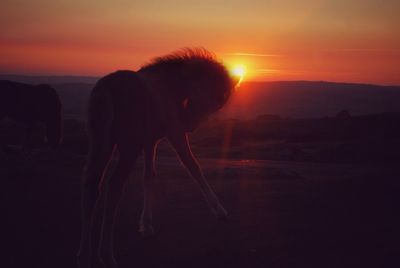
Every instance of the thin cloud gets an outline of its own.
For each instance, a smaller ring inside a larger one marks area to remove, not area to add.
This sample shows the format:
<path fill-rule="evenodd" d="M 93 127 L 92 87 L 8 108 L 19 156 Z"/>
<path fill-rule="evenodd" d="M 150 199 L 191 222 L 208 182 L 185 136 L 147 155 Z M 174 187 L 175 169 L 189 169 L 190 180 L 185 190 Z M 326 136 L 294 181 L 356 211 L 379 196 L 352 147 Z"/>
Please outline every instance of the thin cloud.
<path fill-rule="evenodd" d="M 271 73 L 276 73 L 280 72 L 280 70 L 274 69 L 256 69 L 255 72 L 260 73 L 268 74 Z"/>
<path fill-rule="evenodd" d="M 385 51 L 394 52 L 400 52 L 400 49 L 383 49 L 365 48 L 343 48 L 339 49 L 330 49 L 324 50 L 322 51 L 329 52 L 381 52 Z"/>
<path fill-rule="evenodd" d="M 267 54 L 251 53 L 246 53 L 236 52 L 234 53 L 227 53 L 227 55 L 242 56 L 259 57 L 283 57 L 286 55 L 278 54 Z"/>

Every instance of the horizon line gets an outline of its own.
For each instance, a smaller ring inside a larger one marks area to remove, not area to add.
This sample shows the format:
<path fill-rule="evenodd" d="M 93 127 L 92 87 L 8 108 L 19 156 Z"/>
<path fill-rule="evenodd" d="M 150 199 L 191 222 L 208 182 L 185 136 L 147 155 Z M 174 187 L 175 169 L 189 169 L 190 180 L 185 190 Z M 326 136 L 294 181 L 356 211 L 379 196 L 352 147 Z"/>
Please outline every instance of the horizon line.
<path fill-rule="evenodd" d="M 378 83 L 364 82 L 360 81 L 360 82 L 345 81 L 323 80 L 315 80 L 295 79 L 291 80 L 291 79 L 284 80 L 280 79 L 274 80 L 258 80 L 260 79 L 246 80 L 246 79 L 241 83 L 248 83 L 246 82 L 257 83 L 282 82 L 313 82 L 328 83 L 345 84 L 349 84 L 370 85 L 375 86 L 396 87 L 400 87 L 400 84 L 388 83 L 381 83 L 383 84 Z M 100 79 L 104 75 L 97 75 L 99 76 L 94 75 L 66 74 L 25 74 L 5 73 L 0 73 L 0 76 L 22 76 L 34 78 L 37 77 L 43 77 L 64 78 L 62 77 L 79 78 L 79 77 L 83 78 Z"/>
<path fill-rule="evenodd" d="M 238 52 L 235 52 L 231 53 L 225 53 L 225 55 L 243 56 L 260 57 L 285 57 L 285 55 L 283 54 L 270 54 L 254 53 L 246 53 Z"/>

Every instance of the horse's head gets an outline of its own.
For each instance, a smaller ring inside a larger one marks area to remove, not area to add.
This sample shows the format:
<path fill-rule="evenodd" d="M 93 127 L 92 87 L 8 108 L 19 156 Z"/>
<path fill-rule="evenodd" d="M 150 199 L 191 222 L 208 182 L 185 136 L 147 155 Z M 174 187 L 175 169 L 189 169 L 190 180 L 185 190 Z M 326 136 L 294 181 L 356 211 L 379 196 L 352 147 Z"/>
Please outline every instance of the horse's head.
<path fill-rule="evenodd" d="M 236 84 L 226 69 L 222 64 L 215 62 L 208 62 L 205 64 L 193 64 L 193 66 L 189 66 L 187 70 L 186 82 L 187 86 L 187 95 L 183 100 L 181 112 L 181 117 L 187 131 L 192 131 L 198 127 L 199 123 L 207 118 L 208 116 L 222 108 L 228 100 L 231 95 Z"/>
<path fill-rule="evenodd" d="M 35 86 L 38 90 L 38 94 L 40 97 L 40 102 L 42 114 L 42 118 L 46 125 L 46 134 L 47 140 L 49 144 L 53 149 L 57 148 L 60 144 L 62 139 L 62 107 L 60 99 L 56 91 L 50 86 L 46 84 L 43 84 Z"/>
<path fill-rule="evenodd" d="M 234 81 L 226 69 L 221 63 L 217 61 L 214 54 L 202 48 L 185 48 L 165 56 L 155 58 L 139 70 L 145 72 L 160 73 L 166 78 L 170 88 L 175 92 L 174 96 L 178 102 L 179 108 L 179 116 L 183 124 L 187 131 L 192 131 L 198 126 L 200 122 L 219 109 L 226 103 L 234 89 L 238 81 Z"/>

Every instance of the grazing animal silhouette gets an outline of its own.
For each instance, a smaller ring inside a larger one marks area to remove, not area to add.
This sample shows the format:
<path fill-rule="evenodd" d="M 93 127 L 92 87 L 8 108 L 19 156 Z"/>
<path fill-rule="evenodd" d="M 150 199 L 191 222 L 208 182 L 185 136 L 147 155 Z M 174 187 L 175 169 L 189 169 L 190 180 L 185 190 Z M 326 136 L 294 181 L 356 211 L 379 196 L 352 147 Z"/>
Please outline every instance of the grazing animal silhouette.
<path fill-rule="evenodd" d="M 46 133 L 47 141 L 54 150 L 60 143 L 62 138 L 62 106 L 59 96 L 53 88 L 46 84 L 36 85 L 32 85 L 5 80 L 0 80 L 0 120 L 6 117 L 19 122 L 25 123 L 27 127 L 27 131 L 26 138 L 23 145 L 23 148 L 29 151 L 31 148 L 31 144 L 29 144 L 29 138 L 36 123 L 45 123 L 46 127 Z"/>
<path fill-rule="evenodd" d="M 216 60 L 214 55 L 204 49 L 184 49 L 166 56 L 156 58 L 136 72 L 132 71 L 118 71 L 101 78 L 95 86 L 90 95 L 88 121 L 89 151 L 82 188 L 82 228 L 80 248 L 78 254 L 78 263 L 80 267 L 90 267 L 92 250 L 91 243 L 91 234 L 94 227 L 94 217 L 100 193 L 104 192 L 105 199 L 98 253 L 98 257 L 105 267 L 116 267 L 116 262 L 113 256 L 113 235 L 115 214 L 125 181 L 134 167 L 137 156 L 144 150 L 144 203 L 139 226 L 140 232 L 144 235 L 153 235 L 151 203 L 152 185 L 155 174 L 154 163 L 157 144 L 160 139 L 166 138 L 175 150 L 181 161 L 198 184 L 212 212 L 219 218 L 225 218 L 227 213 L 204 177 L 201 169 L 191 152 L 186 133 L 194 130 L 202 120 L 222 107 L 227 101 L 235 87 L 235 83 L 223 65 Z M 103 177 L 115 149 L 119 152 L 119 160 L 113 174 L 106 182 Z"/>

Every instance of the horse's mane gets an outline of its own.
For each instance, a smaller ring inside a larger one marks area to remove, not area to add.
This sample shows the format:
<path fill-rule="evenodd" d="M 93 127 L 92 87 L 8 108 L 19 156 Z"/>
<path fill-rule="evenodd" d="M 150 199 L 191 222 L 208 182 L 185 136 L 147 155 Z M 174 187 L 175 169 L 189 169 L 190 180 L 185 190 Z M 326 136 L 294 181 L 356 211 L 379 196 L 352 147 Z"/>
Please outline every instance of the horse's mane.
<path fill-rule="evenodd" d="M 151 71 L 163 69 L 167 69 L 172 71 L 176 68 L 179 68 L 182 64 L 186 64 L 192 62 L 197 62 L 206 64 L 219 65 L 223 65 L 217 61 L 215 54 L 205 49 L 206 48 L 184 48 L 175 52 L 166 55 L 154 58 L 144 65 L 142 66 L 140 70 Z"/>
<path fill-rule="evenodd" d="M 197 123 L 202 116 L 206 116 L 220 109 L 226 103 L 230 96 L 234 87 L 234 82 L 223 64 L 219 62 L 214 54 L 203 48 L 185 48 L 163 56 L 154 58 L 149 62 L 141 67 L 140 71 L 162 74 L 166 80 L 164 81 L 170 85 L 167 89 L 172 89 L 176 94 L 172 94 L 184 98 L 190 96 L 186 105 L 181 106 L 182 120 L 188 124 Z"/>

